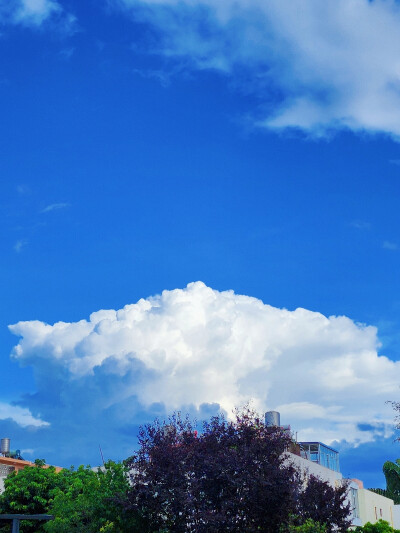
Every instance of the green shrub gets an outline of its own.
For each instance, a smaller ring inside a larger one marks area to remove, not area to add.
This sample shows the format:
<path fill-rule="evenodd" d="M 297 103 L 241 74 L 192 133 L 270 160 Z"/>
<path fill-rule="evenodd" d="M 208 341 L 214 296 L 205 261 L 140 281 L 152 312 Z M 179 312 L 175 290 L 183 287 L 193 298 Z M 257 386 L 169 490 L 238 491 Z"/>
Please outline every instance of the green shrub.
<path fill-rule="evenodd" d="M 326 533 L 326 526 L 323 524 L 321 524 L 310 519 L 308 519 L 301 525 L 295 526 L 291 526 L 288 533 Z"/>
<path fill-rule="evenodd" d="M 355 528 L 354 532 L 357 533 L 400 533 L 400 530 L 394 529 L 391 526 L 388 522 L 381 519 L 377 522 L 373 524 L 369 522 L 363 526 L 359 526 Z"/>

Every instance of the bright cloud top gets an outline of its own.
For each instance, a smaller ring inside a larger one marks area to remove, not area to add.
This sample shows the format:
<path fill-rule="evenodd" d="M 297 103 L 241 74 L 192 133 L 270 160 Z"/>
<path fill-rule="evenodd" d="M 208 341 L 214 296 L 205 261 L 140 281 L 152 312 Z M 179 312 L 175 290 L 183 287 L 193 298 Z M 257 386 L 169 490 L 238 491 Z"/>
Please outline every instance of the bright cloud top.
<path fill-rule="evenodd" d="M 233 407 L 252 399 L 259 409 L 277 408 L 281 411 L 284 423 L 291 423 L 303 439 L 318 439 L 328 442 L 344 439 L 355 444 L 372 440 L 377 436 L 390 436 L 393 425 L 393 411 L 384 401 L 399 398 L 400 364 L 377 354 L 377 328 L 357 324 L 345 317 L 328 317 L 301 308 L 291 311 L 272 307 L 254 298 L 236 294 L 232 291 L 218 292 L 198 282 L 189 284 L 187 288 L 164 292 L 158 296 L 140 300 L 119 310 L 102 310 L 91 314 L 90 319 L 72 323 L 59 322 L 51 326 L 39 321 L 26 321 L 10 326 L 10 331 L 22 338 L 12 353 L 14 358 L 35 368 L 38 385 L 45 389 L 51 380 L 58 379 L 63 401 L 68 402 L 81 381 L 86 391 L 90 387 L 91 401 L 99 410 L 122 405 L 134 397 L 145 410 L 157 404 L 163 404 L 167 411 L 194 406 L 201 409 L 204 404 L 218 404 L 230 414 Z"/>
<path fill-rule="evenodd" d="M 246 89 L 252 88 L 261 91 L 264 115 L 258 122 L 262 126 L 275 129 L 296 128 L 318 135 L 333 129 L 388 133 L 397 138 L 400 134 L 400 4 L 392 0 L 253 0 L 113 0 L 117 5 L 126 7 L 134 17 L 149 21 L 159 30 L 162 37 L 162 52 L 168 56 L 181 56 L 191 60 L 195 68 L 212 68 L 234 76 L 246 70 Z"/>
<path fill-rule="evenodd" d="M 26 427 L 30 426 L 37 427 L 44 427 L 49 425 L 48 423 L 39 419 L 34 417 L 28 409 L 19 406 L 7 404 L 0 401 L 0 420 L 12 420 L 22 427 Z"/>

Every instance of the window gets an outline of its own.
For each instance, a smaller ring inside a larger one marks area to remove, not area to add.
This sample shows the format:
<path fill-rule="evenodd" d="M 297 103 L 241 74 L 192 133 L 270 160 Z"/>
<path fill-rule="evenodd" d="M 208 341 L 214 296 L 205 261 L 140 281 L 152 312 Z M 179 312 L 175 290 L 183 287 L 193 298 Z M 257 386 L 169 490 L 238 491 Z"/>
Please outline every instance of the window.
<path fill-rule="evenodd" d="M 7 477 L 11 472 L 15 470 L 14 466 L 12 466 L 0 464 L 0 477 Z"/>
<path fill-rule="evenodd" d="M 350 492 L 350 499 L 353 516 L 354 518 L 358 518 L 360 517 L 359 513 L 358 494 L 358 490 L 351 487 Z"/>

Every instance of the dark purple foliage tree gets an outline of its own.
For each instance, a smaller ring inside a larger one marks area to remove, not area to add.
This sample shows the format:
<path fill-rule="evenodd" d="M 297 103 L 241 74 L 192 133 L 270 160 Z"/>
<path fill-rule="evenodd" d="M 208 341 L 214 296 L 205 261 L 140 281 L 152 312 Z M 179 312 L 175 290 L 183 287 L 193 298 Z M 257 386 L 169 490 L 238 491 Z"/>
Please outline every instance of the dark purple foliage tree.
<path fill-rule="evenodd" d="M 311 519 L 322 524 L 326 524 L 327 533 L 346 533 L 351 524 L 350 515 L 350 503 L 346 498 L 348 489 L 348 485 L 345 481 L 340 486 L 334 487 L 314 476 L 310 475 L 307 480 L 305 488 L 300 492 L 299 497 L 298 517 L 302 523 L 307 519 Z"/>
<path fill-rule="evenodd" d="M 295 513 L 301 508 L 300 493 L 304 485 L 299 473 L 287 458 L 285 452 L 291 444 L 291 437 L 279 427 L 266 427 L 261 419 L 249 407 L 237 413 L 234 422 L 228 422 L 221 416 L 212 418 L 210 422 L 205 424 L 200 435 L 188 418 L 183 419 L 178 415 L 173 416 L 167 424 L 155 423 L 142 428 L 139 438 L 141 449 L 127 462 L 131 472 L 131 486 L 126 504 L 127 509 L 140 512 L 144 520 L 143 532 L 206 533 L 228 532 L 235 533 L 272 533 L 285 532 Z"/>

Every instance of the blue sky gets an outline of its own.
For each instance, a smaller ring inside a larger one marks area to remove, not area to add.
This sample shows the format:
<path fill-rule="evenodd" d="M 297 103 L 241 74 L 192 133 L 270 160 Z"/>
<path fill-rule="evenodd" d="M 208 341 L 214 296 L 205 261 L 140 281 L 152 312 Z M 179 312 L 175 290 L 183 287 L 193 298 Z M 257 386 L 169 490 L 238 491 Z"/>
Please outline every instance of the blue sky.
<path fill-rule="evenodd" d="M 0 0 L 0 126 L 1 238 L 2 244 L 0 330 L 3 376 L 0 397 L 0 434 L 11 438 L 29 459 L 39 456 L 59 465 L 99 462 L 98 444 L 110 458 L 123 459 L 135 448 L 137 426 L 179 407 L 201 418 L 233 403 L 252 397 L 260 409 L 283 407 L 283 421 L 303 433 L 338 442 L 344 474 L 363 478 L 368 486 L 382 485 L 381 464 L 400 455 L 392 429 L 393 412 L 384 400 L 399 400 L 400 248 L 400 91 L 399 87 L 400 9 L 396 1 L 330 0 L 322 11 L 317 0 L 281 2 L 210 0 L 192 2 L 121 0 L 96 1 Z M 89 329 L 76 335 L 76 328 L 94 312 L 122 307 L 176 289 L 148 302 L 139 318 L 125 319 L 141 336 L 125 339 L 115 314 L 92 322 L 105 354 L 95 360 Z M 326 393 L 312 385 L 313 371 L 329 389 L 329 376 L 342 386 Z M 291 365 L 301 386 L 291 379 L 279 381 Z M 53 336 L 52 324 L 65 322 L 65 334 Z M 159 309 L 156 322 L 147 314 L 146 307 Z M 181 319 L 181 306 L 187 306 L 189 319 Z M 193 376 L 198 376 L 199 390 L 194 391 Z M 10 331 L 8 325 L 29 322 Z M 263 304 L 236 295 L 258 298 Z M 190 354 L 192 366 L 182 364 Z"/>

